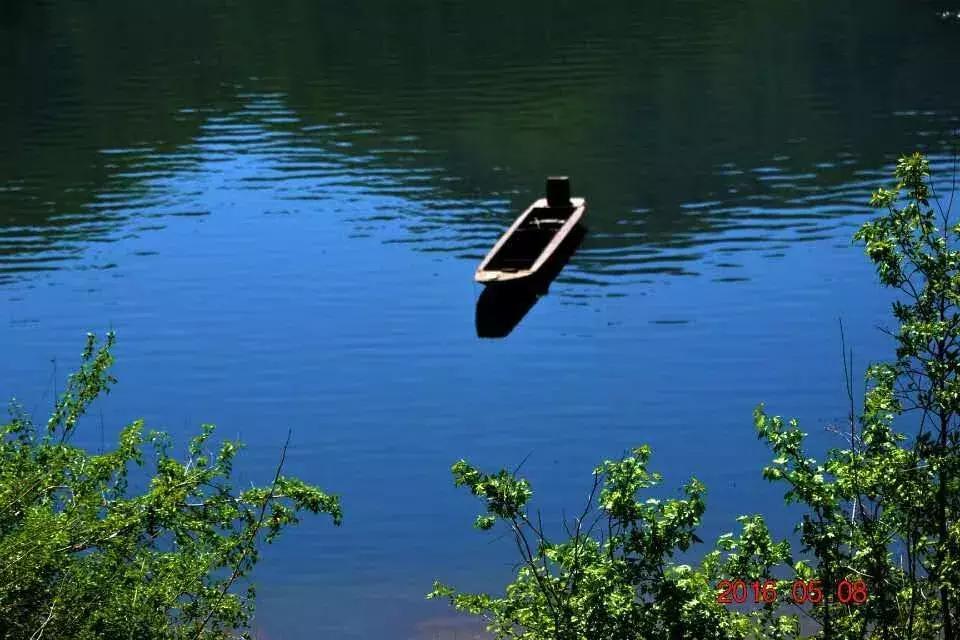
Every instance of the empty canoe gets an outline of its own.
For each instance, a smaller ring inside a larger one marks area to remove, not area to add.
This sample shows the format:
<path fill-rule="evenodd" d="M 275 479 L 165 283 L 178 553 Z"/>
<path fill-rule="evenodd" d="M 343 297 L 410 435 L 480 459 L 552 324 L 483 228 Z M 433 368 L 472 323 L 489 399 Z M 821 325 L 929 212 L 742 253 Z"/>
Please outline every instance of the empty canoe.
<path fill-rule="evenodd" d="M 500 284 L 524 282 L 535 277 L 545 266 L 580 222 L 585 214 L 587 204 L 583 198 L 571 198 L 568 178 L 561 177 L 547 179 L 547 197 L 538 199 L 523 212 L 500 238 L 481 263 L 475 274 L 475 281 L 484 284 Z"/>

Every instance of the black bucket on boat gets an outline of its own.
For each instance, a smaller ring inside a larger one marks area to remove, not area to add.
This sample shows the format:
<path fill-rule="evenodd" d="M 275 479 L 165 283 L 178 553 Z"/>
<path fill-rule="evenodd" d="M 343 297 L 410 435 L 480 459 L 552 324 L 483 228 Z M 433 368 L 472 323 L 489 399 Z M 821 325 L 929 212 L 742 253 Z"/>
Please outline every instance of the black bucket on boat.
<path fill-rule="evenodd" d="M 570 197 L 570 182 L 568 177 L 563 176 L 561 177 L 548 177 L 546 183 L 546 193 L 548 206 L 553 207 L 567 207 L 571 206 Z"/>

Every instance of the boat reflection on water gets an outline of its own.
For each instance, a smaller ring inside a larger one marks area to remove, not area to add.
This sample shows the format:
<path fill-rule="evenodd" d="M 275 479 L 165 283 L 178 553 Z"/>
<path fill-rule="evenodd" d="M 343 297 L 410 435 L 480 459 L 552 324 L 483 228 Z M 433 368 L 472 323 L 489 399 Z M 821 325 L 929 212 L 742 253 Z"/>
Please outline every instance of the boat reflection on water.
<path fill-rule="evenodd" d="M 539 297 L 547 293 L 550 285 L 580 246 L 586 234 L 586 229 L 581 225 L 577 225 L 543 267 L 535 276 L 516 283 L 491 284 L 486 286 L 477 300 L 475 318 L 477 335 L 481 338 L 502 338 L 508 336 L 536 303 Z"/>

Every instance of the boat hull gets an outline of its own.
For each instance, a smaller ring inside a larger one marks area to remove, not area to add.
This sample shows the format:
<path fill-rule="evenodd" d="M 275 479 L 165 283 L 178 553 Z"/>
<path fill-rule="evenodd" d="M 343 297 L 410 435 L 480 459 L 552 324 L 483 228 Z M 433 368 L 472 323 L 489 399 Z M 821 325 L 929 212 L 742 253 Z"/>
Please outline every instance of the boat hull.
<path fill-rule="evenodd" d="M 568 206 L 550 206 L 545 198 L 537 200 L 522 214 L 500 238 L 478 267 L 475 274 L 475 281 L 485 285 L 506 286 L 531 282 L 537 280 L 554 255 L 577 228 L 581 226 L 586 212 L 586 201 L 581 198 L 571 198 Z"/>

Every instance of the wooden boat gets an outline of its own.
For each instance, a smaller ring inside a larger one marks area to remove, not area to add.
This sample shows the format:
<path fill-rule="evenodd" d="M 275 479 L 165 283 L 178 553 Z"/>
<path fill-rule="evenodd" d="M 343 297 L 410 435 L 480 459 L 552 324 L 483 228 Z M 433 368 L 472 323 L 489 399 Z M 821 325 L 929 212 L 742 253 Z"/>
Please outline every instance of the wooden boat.
<path fill-rule="evenodd" d="M 547 179 L 547 197 L 538 199 L 519 216 L 488 253 L 476 271 L 474 280 L 485 285 L 515 283 L 523 283 L 535 279 L 579 223 L 585 214 L 587 202 L 582 198 L 571 198 L 569 179 L 565 177 L 552 177 Z"/>

